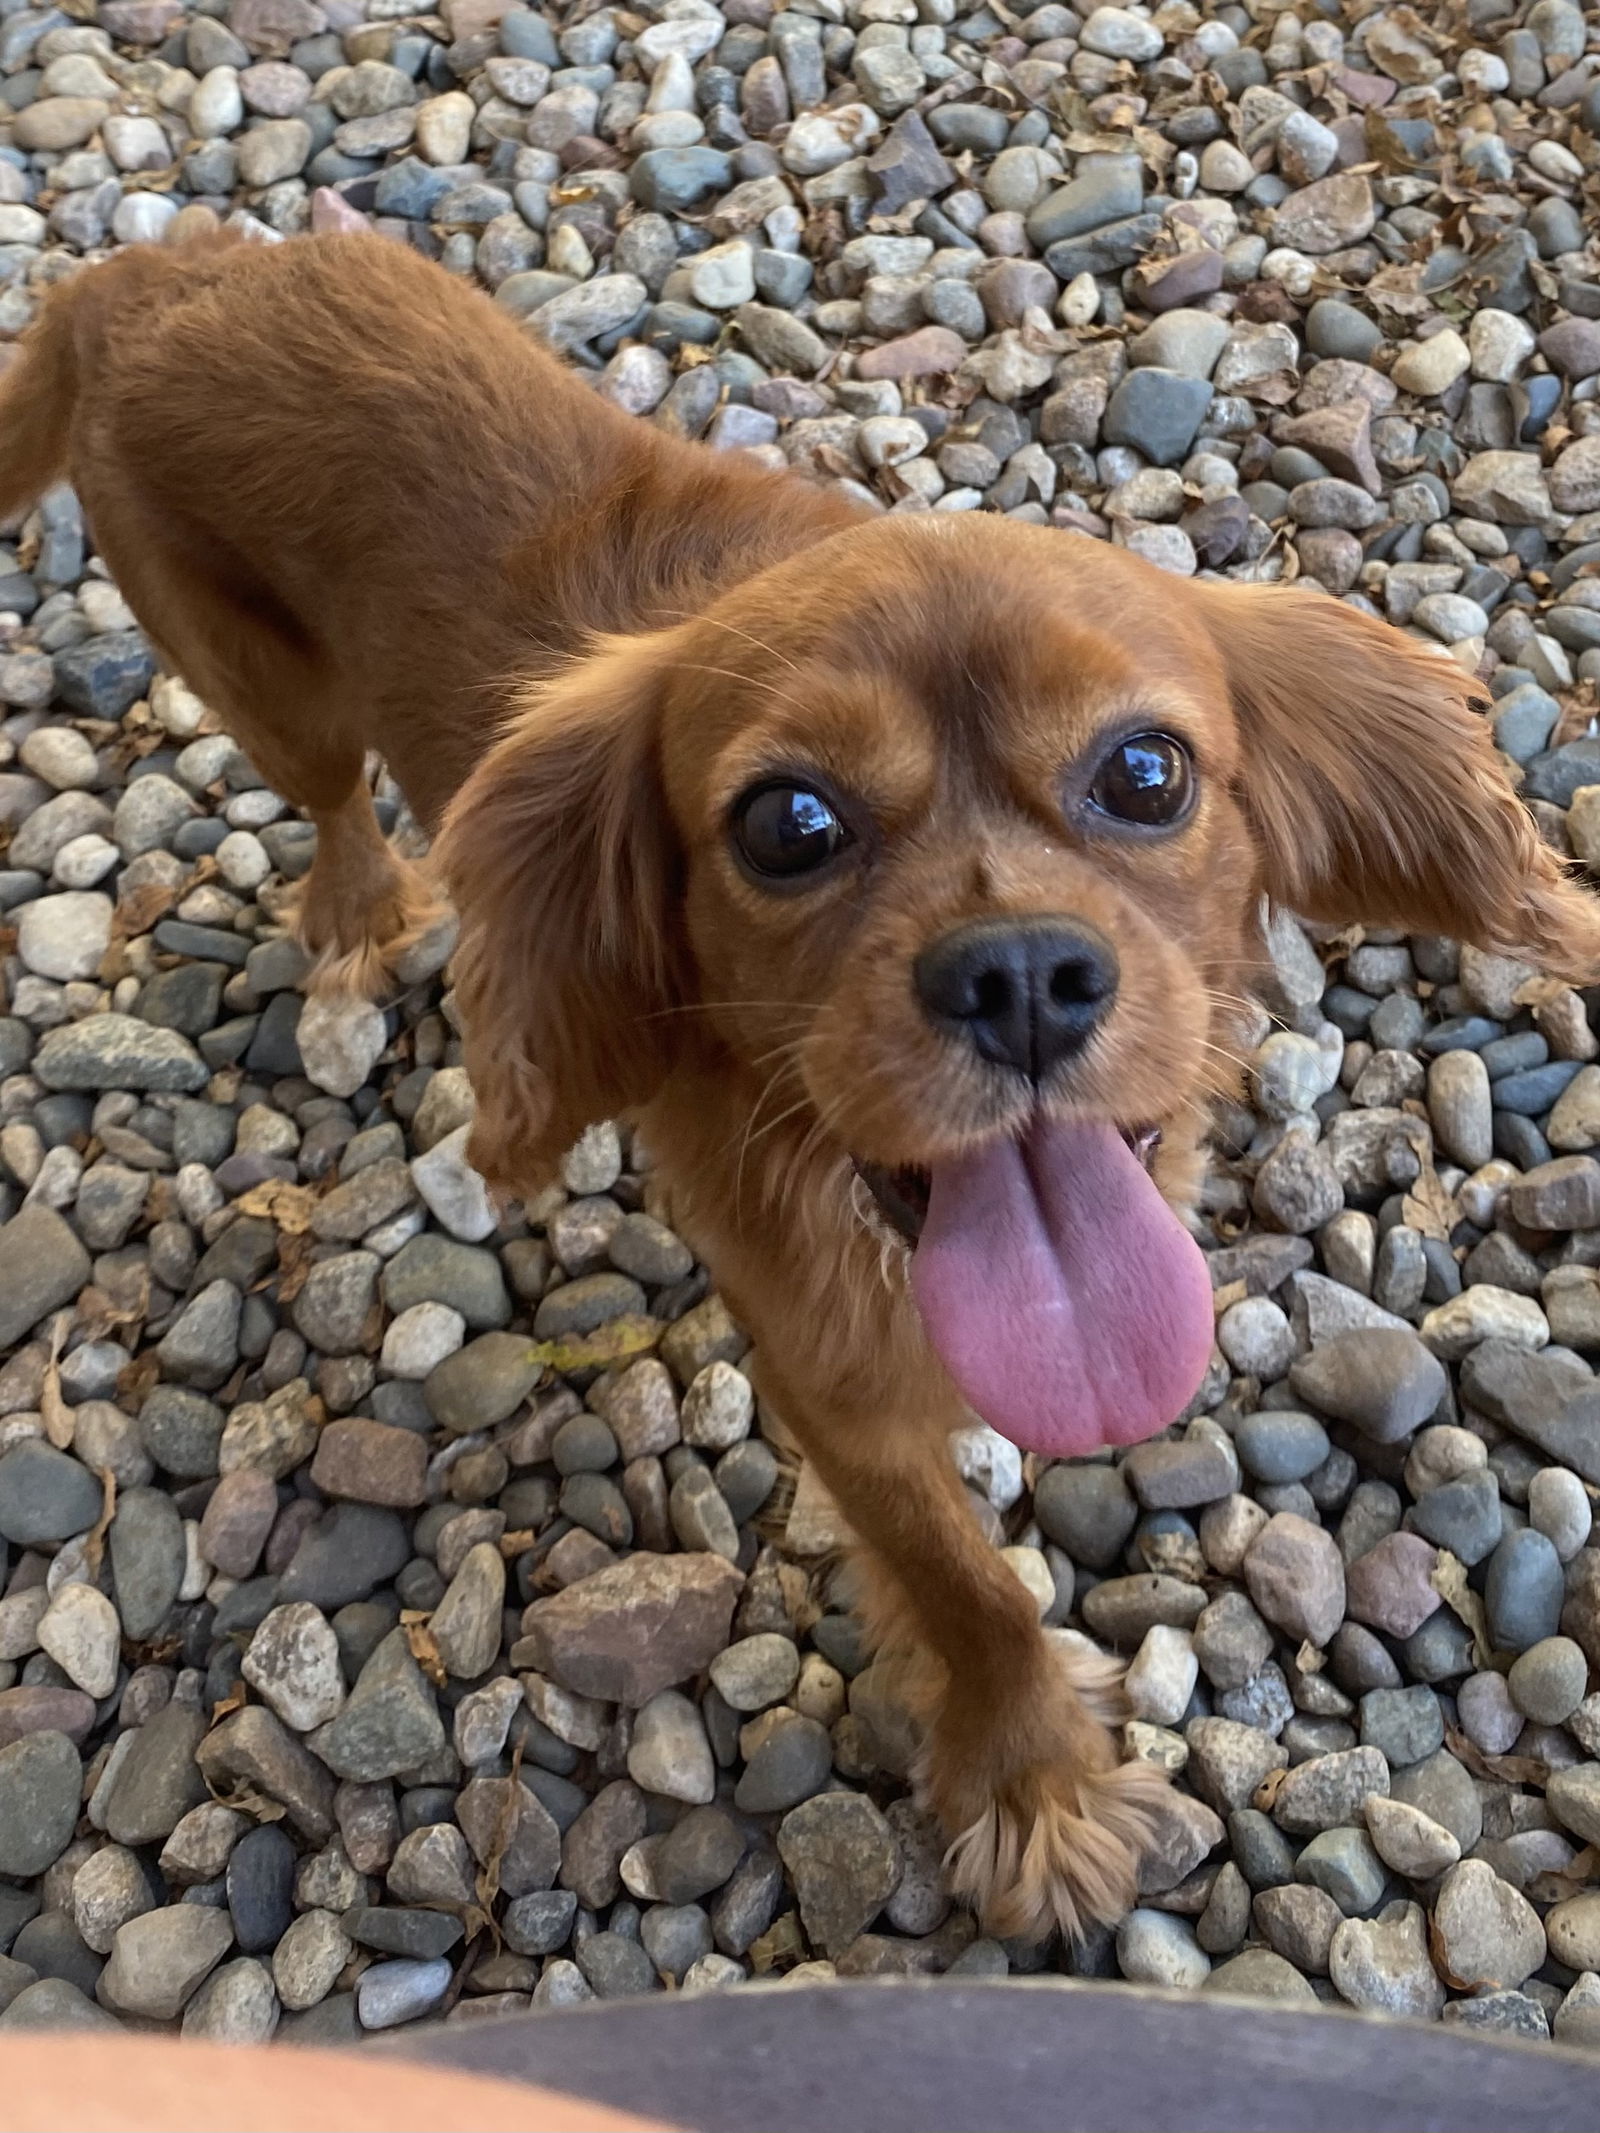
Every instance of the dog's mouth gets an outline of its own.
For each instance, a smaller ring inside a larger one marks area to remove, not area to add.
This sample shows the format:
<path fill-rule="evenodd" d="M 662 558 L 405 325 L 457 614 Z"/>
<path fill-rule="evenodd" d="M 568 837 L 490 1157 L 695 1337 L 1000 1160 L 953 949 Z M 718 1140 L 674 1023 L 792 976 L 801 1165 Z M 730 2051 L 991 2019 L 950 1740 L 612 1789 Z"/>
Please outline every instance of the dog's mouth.
<path fill-rule="evenodd" d="M 1020 1137 L 996 1139 L 965 1155 L 930 1166 L 887 1168 L 858 1160 L 855 1167 L 886 1222 L 911 1248 L 911 1287 L 928 1340 L 965 1400 L 983 1420 L 1021 1445 L 1052 1456 L 1082 1456 L 1106 1445 L 1135 1442 L 1166 1427 L 1190 1400 L 1209 1363 L 1213 1338 L 1211 1287 L 1203 1256 L 1153 1181 L 1152 1168 L 1161 1137 L 1155 1126 L 1120 1128 L 1101 1119 L 1036 1119 Z"/>
<path fill-rule="evenodd" d="M 852 1157 L 853 1169 L 865 1184 L 886 1224 L 906 1243 L 914 1248 L 919 1242 L 928 1213 L 932 1174 L 928 1169 L 911 1166 L 888 1168 Z M 1161 1128 L 1151 1125 L 1134 1128 L 1119 1127 L 1115 1130 L 1148 1175 L 1153 1173 L 1154 1158 L 1162 1139 Z"/>

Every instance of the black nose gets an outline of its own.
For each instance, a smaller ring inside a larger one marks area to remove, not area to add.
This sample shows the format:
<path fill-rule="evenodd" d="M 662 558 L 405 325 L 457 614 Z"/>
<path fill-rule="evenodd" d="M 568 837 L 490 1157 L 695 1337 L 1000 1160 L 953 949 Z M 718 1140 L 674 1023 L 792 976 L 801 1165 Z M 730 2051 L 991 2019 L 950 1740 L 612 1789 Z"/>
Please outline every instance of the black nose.
<path fill-rule="evenodd" d="M 969 923 L 942 937 L 919 955 L 912 970 L 917 996 L 935 1026 L 967 1035 L 983 1058 L 1012 1067 L 1037 1082 L 1080 1049 L 1113 1002 L 1119 979 L 1118 960 L 1110 943 L 1092 927 L 1062 917 L 1040 916 L 1021 919 L 992 919 Z"/>

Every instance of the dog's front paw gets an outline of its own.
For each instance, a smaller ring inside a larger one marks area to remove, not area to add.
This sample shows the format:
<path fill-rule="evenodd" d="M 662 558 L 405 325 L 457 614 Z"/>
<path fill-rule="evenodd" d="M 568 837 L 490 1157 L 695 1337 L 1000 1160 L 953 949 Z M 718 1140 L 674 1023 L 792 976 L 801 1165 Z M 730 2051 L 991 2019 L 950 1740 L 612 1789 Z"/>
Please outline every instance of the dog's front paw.
<path fill-rule="evenodd" d="M 1139 1863 L 1154 1838 L 1169 1789 L 1164 1774 L 1148 1763 L 1119 1764 L 1091 1773 L 1061 1761 L 1027 1767 L 1004 1779 L 977 1813 L 953 1836 L 945 1863 L 951 1891 L 971 1902 L 985 1930 L 1001 1938 L 1043 1939 L 1054 1929 L 1073 1939 L 1093 1923 L 1116 1924 L 1136 1902 Z M 945 1828 L 952 1828 L 951 1816 L 941 1810 Z"/>
<path fill-rule="evenodd" d="M 1136 1902 L 1140 1862 L 1158 1834 L 1171 1793 L 1164 1773 L 1150 1763 L 1121 1763 L 1116 1729 L 1127 1714 L 1119 1666 L 1078 1639 L 1062 1640 L 1054 1656 L 1056 1679 L 982 1714 L 947 1704 L 933 1726 L 919 1761 L 920 1788 L 950 1840 L 945 1866 L 951 1890 L 972 1903 L 985 1930 L 1005 1938 L 1043 1939 L 1052 1929 L 1077 1938 L 1093 1923 L 1115 1924 Z"/>

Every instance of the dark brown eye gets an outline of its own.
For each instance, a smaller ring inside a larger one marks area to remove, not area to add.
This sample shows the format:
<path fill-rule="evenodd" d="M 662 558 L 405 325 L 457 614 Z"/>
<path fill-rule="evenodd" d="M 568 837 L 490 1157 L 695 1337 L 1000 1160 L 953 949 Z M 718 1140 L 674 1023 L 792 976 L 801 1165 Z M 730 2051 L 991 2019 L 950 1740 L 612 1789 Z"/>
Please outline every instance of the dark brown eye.
<path fill-rule="evenodd" d="M 1103 761 L 1090 790 L 1091 801 L 1101 812 L 1119 821 L 1146 827 L 1169 827 L 1189 811 L 1194 791 L 1193 764 L 1186 748 L 1170 735 L 1150 731 L 1119 742 Z"/>
<path fill-rule="evenodd" d="M 753 788 L 735 804 L 732 821 L 734 842 L 747 867 L 759 877 L 787 882 L 821 869 L 850 842 L 849 834 L 831 802 L 817 792 L 798 784 L 776 781 Z"/>

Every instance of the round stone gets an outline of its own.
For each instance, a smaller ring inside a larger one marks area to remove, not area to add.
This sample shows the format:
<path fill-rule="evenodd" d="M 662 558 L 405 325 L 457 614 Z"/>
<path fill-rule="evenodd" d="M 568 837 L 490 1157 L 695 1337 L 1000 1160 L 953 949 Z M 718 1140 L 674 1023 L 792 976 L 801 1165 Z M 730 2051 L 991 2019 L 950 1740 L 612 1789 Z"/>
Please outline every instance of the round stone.
<path fill-rule="evenodd" d="M 711 1679 L 726 1702 L 736 1711 L 756 1712 L 783 1701 L 795 1685 L 800 1669 L 799 1655 L 792 1639 L 773 1633 L 762 1633 L 739 1640 L 711 1660 Z"/>
<path fill-rule="evenodd" d="M 1536 1725 L 1563 1725 L 1586 1695 L 1589 1663 L 1581 1647 L 1570 1638 L 1558 1635 L 1544 1638 L 1519 1654 L 1507 1675 L 1507 1686 L 1515 1708 Z"/>

